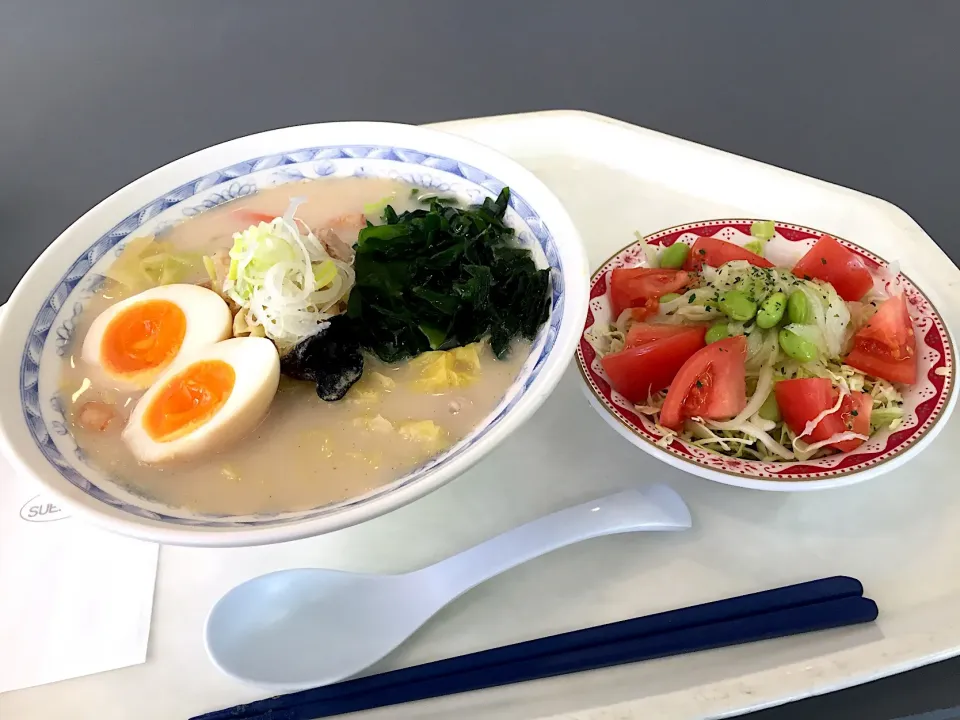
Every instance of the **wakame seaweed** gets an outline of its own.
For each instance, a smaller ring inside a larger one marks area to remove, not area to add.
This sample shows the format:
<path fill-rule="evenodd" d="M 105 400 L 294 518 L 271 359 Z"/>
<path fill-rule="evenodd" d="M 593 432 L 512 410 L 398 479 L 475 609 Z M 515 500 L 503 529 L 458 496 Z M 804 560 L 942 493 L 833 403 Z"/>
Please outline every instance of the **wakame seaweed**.
<path fill-rule="evenodd" d="M 488 198 L 480 205 L 461 209 L 442 196 L 426 200 L 427 207 L 398 214 L 391 205 L 384 208 L 380 226 L 369 223 L 359 232 L 355 258 L 356 283 L 349 296 L 346 314 L 333 319 L 328 330 L 301 340 L 281 366 L 285 374 L 317 382 L 317 395 L 326 400 L 339 400 L 362 373 L 362 348 L 391 363 L 432 350 L 447 350 L 489 337 L 496 357 L 505 358 L 515 337 L 532 339 L 549 315 L 549 270 L 537 269 L 529 251 L 516 246 L 514 230 L 503 223 L 511 192 L 505 187 L 495 200 Z"/>
<path fill-rule="evenodd" d="M 353 332 L 352 323 L 343 315 L 333 317 L 324 329 L 298 342 L 293 349 L 281 358 L 281 372 L 291 378 L 315 382 L 318 396 L 325 401 L 339 401 L 361 376 L 363 369 L 363 356 Z"/>
<path fill-rule="evenodd" d="M 489 335 L 494 353 L 501 359 L 509 352 L 511 341 L 518 336 L 532 339 L 549 314 L 549 270 L 537 269 L 529 251 L 515 246 L 513 229 L 505 224 L 504 217 L 510 198 L 509 188 L 504 188 L 495 200 L 488 198 L 479 206 L 457 208 L 445 198 L 429 199 L 427 207 L 398 214 L 390 205 L 383 210 L 383 225 L 369 225 L 359 232 L 355 259 L 356 285 L 350 294 L 347 311 L 361 345 L 386 362 L 395 362 L 429 350 L 446 349 L 469 344 Z"/>

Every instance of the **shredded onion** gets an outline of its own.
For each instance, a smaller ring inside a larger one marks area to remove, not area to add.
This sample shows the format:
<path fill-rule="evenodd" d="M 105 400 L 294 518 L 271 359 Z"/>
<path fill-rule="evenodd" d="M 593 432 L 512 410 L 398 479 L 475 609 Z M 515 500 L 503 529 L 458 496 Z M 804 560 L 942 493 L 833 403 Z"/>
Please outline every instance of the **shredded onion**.
<path fill-rule="evenodd" d="M 756 427 L 768 433 L 777 427 L 777 423 L 773 421 L 762 418 L 758 413 L 750 417 L 749 422 Z"/>
<path fill-rule="evenodd" d="M 632 308 L 626 308 L 618 316 L 615 322 L 616 329 L 620 332 L 626 334 L 628 327 L 632 318 Z"/>
<path fill-rule="evenodd" d="M 870 438 L 865 435 L 849 431 L 846 431 L 836 434 L 827 439 L 810 444 L 803 442 L 799 437 L 794 439 L 793 445 L 798 457 L 803 460 L 808 459 L 818 450 L 832 444 L 849 440 L 861 440 L 866 441 Z"/>
<path fill-rule="evenodd" d="M 902 286 L 899 278 L 900 272 L 900 265 L 898 260 L 893 260 L 888 265 L 879 267 L 875 279 L 874 290 L 879 294 L 885 298 L 893 297 L 902 293 Z"/>
<path fill-rule="evenodd" d="M 837 400 L 833 407 L 823 411 L 805 425 L 804 430 L 796 439 L 799 439 L 812 433 L 823 419 L 837 412 L 840 408 L 844 398 L 849 394 L 841 391 Z"/>

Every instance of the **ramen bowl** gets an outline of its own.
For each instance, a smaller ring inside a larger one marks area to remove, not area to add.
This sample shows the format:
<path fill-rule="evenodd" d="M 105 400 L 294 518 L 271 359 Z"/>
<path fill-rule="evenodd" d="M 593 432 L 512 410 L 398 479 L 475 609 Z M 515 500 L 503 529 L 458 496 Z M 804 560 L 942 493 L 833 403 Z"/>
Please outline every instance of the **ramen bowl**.
<path fill-rule="evenodd" d="M 768 491 L 806 491 L 832 488 L 862 482 L 900 466 L 929 444 L 943 427 L 956 402 L 954 387 L 955 347 L 944 320 L 926 294 L 896 268 L 864 248 L 840 237 L 836 240 L 853 251 L 873 270 L 898 283 L 906 297 L 908 310 L 915 333 L 918 362 L 918 381 L 902 390 L 903 418 L 897 428 L 877 430 L 857 449 L 802 461 L 764 461 L 726 455 L 671 435 L 610 386 L 593 338 L 597 329 L 614 323 L 608 289 L 612 270 L 645 264 L 643 244 L 640 240 L 620 250 L 597 270 L 591 280 L 589 308 L 577 352 L 577 359 L 589 401 L 604 420 L 636 447 L 683 471 L 729 485 Z M 644 237 L 646 243 L 655 247 L 667 247 L 676 242 L 693 242 L 698 237 L 714 237 L 743 246 L 752 239 L 751 229 L 756 219 L 707 220 L 669 228 Z M 775 235 L 770 241 L 764 254 L 779 266 L 791 266 L 825 234 L 832 234 L 794 224 L 775 222 Z"/>
<path fill-rule="evenodd" d="M 57 238 L 27 272 L 6 305 L 0 325 L 0 386 L 8 400 L 0 410 L 0 438 L 16 470 L 51 492 L 75 514 L 113 531 L 150 541 L 201 546 L 229 546 L 273 543 L 316 535 L 351 526 L 400 507 L 442 486 L 481 459 L 533 413 L 556 385 L 580 337 L 587 301 L 589 272 L 578 232 L 560 203 L 540 181 L 514 161 L 478 144 L 434 130 L 384 123 L 333 123 L 286 128 L 241 138 L 194 153 L 138 179 L 94 207 Z M 87 458 L 74 437 L 58 385 L 59 369 L 83 339 L 76 336 L 90 299 L 127 238 L 159 232 L 184 220 L 261 190 L 296 181 L 330 177 L 388 178 L 474 204 L 496 196 L 507 185 L 512 191 L 504 221 L 515 230 L 520 245 L 530 250 L 536 265 L 550 270 L 549 319 L 538 330 L 529 355 L 497 406 L 460 441 L 394 481 L 343 501 L 305 509 L 238 515 L 195 511 L 169 506 L 138 493 Z"/>

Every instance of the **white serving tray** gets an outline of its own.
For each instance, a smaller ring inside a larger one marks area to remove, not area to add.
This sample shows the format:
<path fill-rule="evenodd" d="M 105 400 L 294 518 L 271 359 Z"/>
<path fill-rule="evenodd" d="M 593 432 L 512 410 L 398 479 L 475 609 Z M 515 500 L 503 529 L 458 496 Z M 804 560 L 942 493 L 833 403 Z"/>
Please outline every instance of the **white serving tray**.
<path fill-rule="evenodd" d="M 960 414 L 925 452 L 903 468 L 865 484 L 819 493 L 785 494 L 735 489 L 690 476 L 653 459 L 619 437 L 588 405 L 572 366 L 552 397 L 526 426 L 472 471 L 432 495 L 387 516 L 335 534 L 281 546 L 229 549 L 162 548 L 149 656 L 145 665 L 0 696 L 0 715 L 6 720 L 95 717 L 99 720 L 169 720 L 250 700 L 263 694 L 224 677 L 205 659 L 201 631 L 208 609 L 222 593 L 243 580 L 271 570 L 308 565 L 377 572 L 399 572 L 422 566 L 538 515 L 621 488 L 653 480 L 671 483 L 689 502 L 697 526 L 686 534 L 617 536 L 595 540 L 549 555 L 478 588 L 451 605 L 380 668 L 387 669 L 833 574 L 856 575 L 879 604 L 882 616 L 875 625 L 676 657 L 353 715 L 358 720 L 389 717 L 393 720 L 683 719 L 724 717 L 860 683 L 960 653 L 960 459 Z M 960 271 L 910 217 L 890 204 L 853 191 L 598 116 L 575 112 L 554 112 L 454 122 L 438 126 L 498 148 L 530 168 L 565 201 L 586 242 L 593 268 L 633 238 L 634 229 L 645 233 L 690 220 L 727 217 L 769 217 L 832 231 L 902 264 L 954 328 L 960 328 Z"/>

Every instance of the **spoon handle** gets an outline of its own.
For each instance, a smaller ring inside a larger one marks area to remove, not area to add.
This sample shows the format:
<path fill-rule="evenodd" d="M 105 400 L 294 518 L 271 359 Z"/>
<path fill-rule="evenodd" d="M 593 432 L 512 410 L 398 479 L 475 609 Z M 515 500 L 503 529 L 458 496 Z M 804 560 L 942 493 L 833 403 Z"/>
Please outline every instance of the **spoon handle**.
<path fill-rule="evenodd" d="M 605 535 L 638 531 L 677 530 L 690 528 L 691 520 L 688 508 L 677 493 L 665 485 L 655 485 L 643 490 L 628 490 L 548 515 L 513 529 L 451 557 L 418 571 L 428 586 L 448 601 L 496 575 L 549 552 L 584 540 Z"/>

